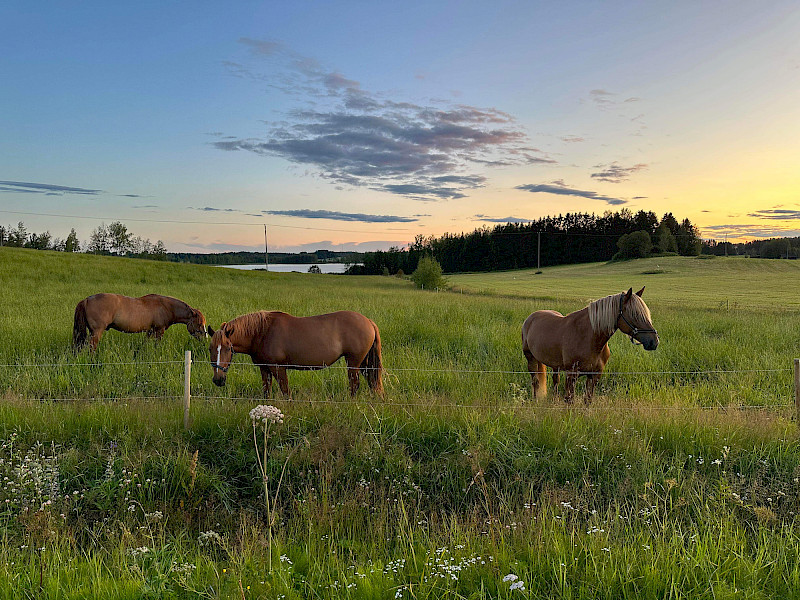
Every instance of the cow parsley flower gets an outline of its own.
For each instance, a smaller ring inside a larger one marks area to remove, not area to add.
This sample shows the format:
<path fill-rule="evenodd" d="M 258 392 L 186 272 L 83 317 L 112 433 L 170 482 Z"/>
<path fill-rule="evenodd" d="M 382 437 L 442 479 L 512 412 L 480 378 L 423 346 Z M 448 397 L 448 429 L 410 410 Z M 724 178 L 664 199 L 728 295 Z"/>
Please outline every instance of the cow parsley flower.
<path fill-rule="evenodd" d="M 273 423 L 282 424 L 284 416 L 280 409 L 271 405 L 258 405 L 250 411 L 249 415 L 254 427 L 259 423 L 266 425 Z"/>

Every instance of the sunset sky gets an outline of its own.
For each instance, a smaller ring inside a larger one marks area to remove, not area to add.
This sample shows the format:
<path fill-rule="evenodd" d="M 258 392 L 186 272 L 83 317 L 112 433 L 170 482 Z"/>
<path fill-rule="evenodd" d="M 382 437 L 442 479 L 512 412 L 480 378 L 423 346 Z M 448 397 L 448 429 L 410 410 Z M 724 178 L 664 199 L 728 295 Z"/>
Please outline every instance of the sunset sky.
<path fill-rule="evenodd" d="M 800 236 L 800 5 L 797 1 L 559 2 L 506 1 L 344 2 L 34 2 L 13 0 L 0 4 L 0 221 L 64 237 L 73 226 L 83 242 L 100 222 L 123 221 L 134 234 L 165 242 L 170 251 L 262 250 L 264 222 L 268 225 L 271 250 L 367 250 L 403 245 L 419 234 L 470 231 L 480 226 L 576 211 L 598 213 L 625 208 L 691 218 L 706 239 Z"/>

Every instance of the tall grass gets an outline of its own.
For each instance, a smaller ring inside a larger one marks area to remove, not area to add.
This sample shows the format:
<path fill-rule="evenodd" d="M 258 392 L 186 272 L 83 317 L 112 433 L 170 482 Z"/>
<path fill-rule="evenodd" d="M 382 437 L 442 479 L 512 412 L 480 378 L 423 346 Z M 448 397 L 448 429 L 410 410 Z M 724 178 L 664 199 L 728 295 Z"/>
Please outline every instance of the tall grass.
<path fill-rule="evenodd" d="M 504 297 L 415 291 L 409 283 L 395 278 L 244 272 L 206 266 L 165 264 L 80 255 L 72 256 L 5 248 L 0 253 L 0 274 L 12 284 L 4 287 L 0 318 L 4 324 L 4 339 L 0 349 L 0 367 L 0 389 L 7 394 L 39 398 L 180 396 L 183 350 L 191 349 L 197 364 L 193 370 L 193 393 L 200 396 L 259 397 L 261 378 L 247 357 L 238 355 L 224 391 L 212 385 L 206 344 L 189 337 L 184 326 L 173 326 L 159 344 L 139 335 L 106 332 L 96 355 L 72 355 L 70 344 L 74 304 L 99 290 L 135 295 L 156 292 L 176 296 L 201 309 L 213 327 L 239 314 L 261 309 L 278 309 L 302 316 L 342 309 L 358 310 L 377 322 L 382 332 L 388 401 L 449 404 L 494 404 L 509 398 L 511 384 L 525 388 L 529 385 L 520 343 L 521 322 L 534 310 L 551 307 L 565 313 L 585 306 L 590 300 L 641 283 L 648 283 L 645 295 L 663 343 L 653 354 L 632 346 L 621 333 L 611 339 L 612 357 L 599 389 L 602 402 L 700 406 L 781 405 L 792 401 L 792 361 L 800 341 L 791 277 L 800 274 L 794 263 L 770 276 L 763 266 L 771 261 L 703 261 L 667 257 L 695 289 L 715 285 L 726 276 L 751 293 L 746 308 L 714 305 L 708 292 L 699 307 L 692 304 L 698 294 L 687 295 L 671 284 L 660 290 L 635 271 L 643 266 L 593 266 L 600 275 L 586 279 L 587 266 L 546 270 L 547 286 L 528 288 L 529 297 Z M 333 398 L 346 402 L 345 372 L 339 366 L 319 372 L 292 372 L 289 377 L 294 396 L 301 399 Z M 782 285 L 782 300 L 764 301 L 764 288 L 775 294 Z M 703 267 L 693 279 L 685 271 L 688 264 Z M 556 300 L 549 295 L 557 288 L 563 296 Z M 498 281 L 508 281 L 508 273 L 497 274 Z M 738 268 L 727 276 L 731 263 Z"/>
<path fill-rule="evenodd" d="M 519 341 L 520 322 L 535 308 L 577 309 L 596 297 L 630 287 L 635 263 L 594 267 L 606 279 L 584 280 L 580 270 L 561 269 L 563 288 L 531 290 L 518 297 L 418 291 L 397 279 L 235 272 L 217 268 L 0 249 L 1 288 L 0 403 L 0 598 L 711 598 L 799 596 L 800 449 L 791 415 L 791 361 L 799 342 L 791 297 L 759 309 L 757 283 L 769 278 L 757 268 L 735 274 L 753 294 L 735 307 L 704 302 L 680 304 L 683 295 L 669 286 L 644 293 L 663 341 L 656 352 L 646 353 L 615 336 L 609 368 L 595 404 L 566 409 L 558 399 L 531 401 Z M 258 371 L 238 356 L 224 390 L 211 386 L 206 347 L 175 325 L 158 344 L 142 336 L 107 332 L 95 356 L 69 350 L 73 307 L 83 297 L 100 291 L 172 294 L 203 310 L 213 326 L 246 311 L 275 308 L 301 315 L 346 308 L 371 316 L 381 328 L 388 374 L 385 400 L 363 391 L 351 401 L 342 370 L 289 374 L 294 400 L 272 400 L 288 417 L 270 436 L 266 472 L 274 484 L 286 463 L 270 554 L 262 481 L 254 452 L 248 410 L 262 401 Z M 183 350 L 194 353 L 192 427 L 184 431 L 181 406 Z M 700 270 L 692 285 L 701 288 L 703 277 L 727 277 Z"/>

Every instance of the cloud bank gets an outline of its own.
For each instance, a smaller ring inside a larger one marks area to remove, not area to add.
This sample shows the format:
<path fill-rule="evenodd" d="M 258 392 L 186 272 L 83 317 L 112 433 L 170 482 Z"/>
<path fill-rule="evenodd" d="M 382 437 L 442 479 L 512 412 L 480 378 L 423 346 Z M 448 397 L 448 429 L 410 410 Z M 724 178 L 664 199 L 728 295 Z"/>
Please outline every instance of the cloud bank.
<path fill-rule="evenodd" d="M 12 181 L 0 181 L 0 191 L 4 192 L 27 193 L 53 195 L 75 194 L 84 195 L 98 195 L 105 192 L 103 190 L 74 187 L 50 184 Z"/>
<path fill-rule="evenodd" d="M 560 181 L 556 181 L 548 184 L 527 184 L 516 186 L 515 189 L 523 190 L 533 193 L 546 193 L 558 195 L 571 196 L 603 201 L 610 205 L 620 205 L 629 202 L 624 199 L 606 196 L 593 191 L 580 190 L 568 187 Z"/>
<path fill-rule="evenodd" d="M 645 169 L 649 166 L 643 162 L 629 167 L 624 167 L 615 162 L 608 165 L 595 165 L 602 170 L 591 174 L 591 177 L 598 180 L 613 183 L 620 183 L 629 180 L 632 174 Z"/>
<path fill-rule="evenodd" d="M 261 211 L 265 214 L 280 216 L 287 216 L 314 219 L 325 219 L 343 221 L 372 223 L 415 222 L 420 219 L 412 217 L 406 217 L 390 215 L 375 215 L 359 213 L 344 213 L 335 211 L 323 210 L 298 209 L 294 210 L 271 210 Z"/>
<path fill-rule="evenodd" d="M 480 108 L 464 104 L 449 105 L 438 102 L 431 105 L 385 99 L 379 94 L 364 90 L 359 83 L 337 72 L 324 69 L 316 61 L 299 55 L 275 42 L 243 38 L 239 40 L 255 57 L 277 61 L 279 74 L 272 79 L 271 86 L 301 99 L 307 107 L 292 111 L 281 121 L 264 121 L 268 129 L 263 137 L 220 139 L 212 144 L 219 150 L 252 152 L 257 154 L 280 157 L 290 162 L 310 167 L 321 177 L 337 184 L 366 188 L 423 201 L 435 201 L 464 198 L 468 191 L 485 186 L 485 177 L 475 172 L 477 166 L 505 166 L 556 162 L 530 145 L 527 135 L 512 116 L 495 108 Z M 265 80 L 257 70 L 239 63 L 227 63 L 229 70 L 236 76 Z"/>

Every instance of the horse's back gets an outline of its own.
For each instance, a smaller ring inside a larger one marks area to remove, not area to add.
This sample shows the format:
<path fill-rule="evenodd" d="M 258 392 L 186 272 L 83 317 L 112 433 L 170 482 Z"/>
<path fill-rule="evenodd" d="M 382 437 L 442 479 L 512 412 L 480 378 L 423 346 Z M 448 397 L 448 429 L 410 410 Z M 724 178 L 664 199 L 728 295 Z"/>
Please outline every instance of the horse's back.
<path fill-rule="evenodd" d="M 552 366 L 560 366 L 562 359 L 562 340 L 567 319 L 560 312 L 552 310 L 540 310 L 530 314 L 523 324 L 522 333 L 523 351 L 527 351 L 539 362 Z"/>
<path fill-rule="evenodd" d="M 523 338 L 527 338 L 530 333 L 535 333 L 537 329 L 560 323 L 565 318 L 560 312 L 553 310 L 539 310 L 529 315 L 523 324 L 522 332 L 523 334 Z"/>
<path fill-rule="evenodd" d="M 377 327 L 368 317 L 353 311 L 342 311 L 305 317 L 298 317 L 274 310 L 270 315 L 270 321 L 265 340 L 265 351 L 277 360 L 284 360 L 292 364 L 330 364 L 342 356 L 347 355 L 366 353 L 375 341 L 377 334 Z"/>

